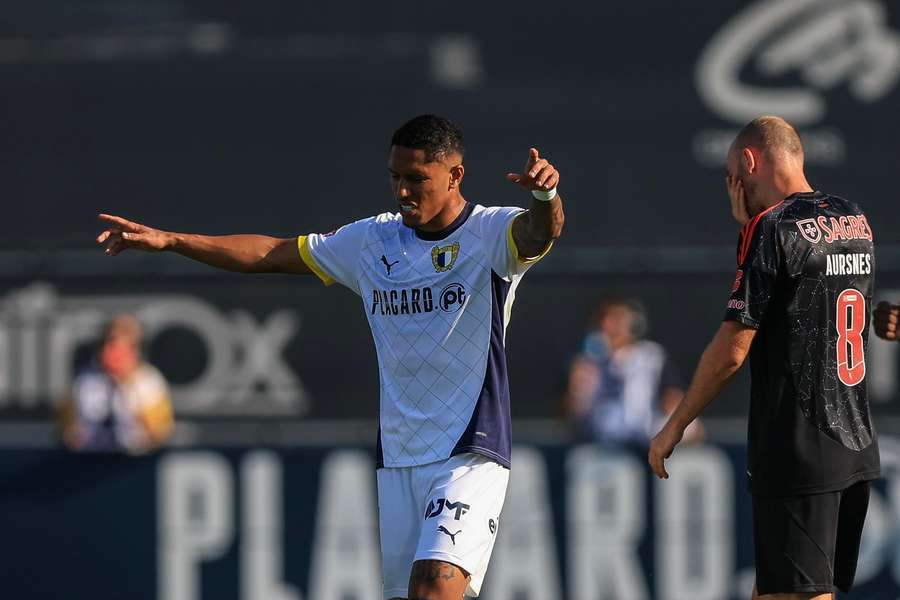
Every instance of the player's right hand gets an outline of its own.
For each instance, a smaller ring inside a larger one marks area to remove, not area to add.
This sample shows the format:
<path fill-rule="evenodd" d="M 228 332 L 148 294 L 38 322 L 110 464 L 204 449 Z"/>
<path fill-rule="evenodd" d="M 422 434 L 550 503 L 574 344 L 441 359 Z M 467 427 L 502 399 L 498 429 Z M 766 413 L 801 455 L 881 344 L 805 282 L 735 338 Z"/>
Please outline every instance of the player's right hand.
<path fill-rule="evenodd" d="M 878 304 L 873 314 L 873 322 L 876 335 L 888 341 L 897 341 L 900 337 L 900 330 L 900 305 L 893 304 L 883 301 Z"/>
<path fill-rule="evenodd" d="M 671 456 L 675 448 L 681 441 L 684 435 L 684 431 L 675 426 L 670 419 L 655 437 L 651 441 L 648 453 L 648 461 L 654 473 L 661 479 L 667 479 L 669 476 L 664 464 L 667 459 Z"/>
<path fill-rule="evenodd" d="M 522 173 L 507 172 L 506 179 L 511 182 L 515 183 L 529 190 L 536 191 L 546 191 L 555 188 L 558 184 L 560 179 L 560 175 L 556 168 L 544 158 L 540 157 L 539 150 L 533 147 L 529 149 L 529 155 Z"/>
<path fill-rule="evenodd" d="M 726 174 L 726 185 L 730 201 L 732 214 L 736 221 L 742 226 L 751 218 L 747 207 L 746 194 L 741 181 L 738 177 L 733 177 Z"/>
<path fill-rule="evenodd" d="M 106 254 L 114 256 L 126 249 L 137 249 L 147 251 L 162 251 L 170 244 L 171 235 L 167 232 L 151 228 L 128 220 L 121 217 L 107 214 L 99 214 L 98 218 L 108 226 L 96 239 L 96 243 L 104 245 Z"/>

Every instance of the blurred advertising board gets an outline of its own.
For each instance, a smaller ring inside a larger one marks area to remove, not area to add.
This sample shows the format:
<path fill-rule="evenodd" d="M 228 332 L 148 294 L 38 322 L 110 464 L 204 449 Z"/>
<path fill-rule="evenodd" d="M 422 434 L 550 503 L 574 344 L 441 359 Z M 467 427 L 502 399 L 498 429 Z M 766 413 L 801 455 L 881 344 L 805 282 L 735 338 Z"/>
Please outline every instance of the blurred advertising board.
<path fill-rule="evenodd" d="M 285 600 L 379 600 L 380 580 L 373 455 L 366 449 L 195 448 L 136 458 L 74 456 L 56 451 L 0 450 L 0 524 L 4 533 L 0 553 L 0 576 L 4 596 L 16 598 L 111 597 L 163 600 L 257 600 L 264 597 Z M 492 600 L 602 600 L 746 599 L 754 582 L 750 498 L 744 490 L 744 447 L 711 445 L 679 449 L 671 463 L 669 481 L 652 479 L 642 450 L 588 446 L 519 446 L 514 451 L 512 476 L 484 595 Z M 900 441 L 885 437 L 881 443 L 885 479 L 875 484 L 862 545 L 856 591 L 846 598 L 895 597 L 900 591 L 900 526 Z M 490 523 L 462 523 L 472 528 Z"/>

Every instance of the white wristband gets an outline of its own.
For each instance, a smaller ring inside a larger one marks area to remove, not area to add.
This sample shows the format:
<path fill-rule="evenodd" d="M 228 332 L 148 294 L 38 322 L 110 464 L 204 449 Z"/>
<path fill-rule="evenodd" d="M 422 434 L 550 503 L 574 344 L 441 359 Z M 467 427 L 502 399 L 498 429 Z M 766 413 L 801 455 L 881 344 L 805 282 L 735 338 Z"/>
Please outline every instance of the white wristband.
<path fill-rule="evenodd" d="M 546 191 L 542 190 L 532 190 L 531 193 L 536 200 L 548 202 L 552 200 L 557 194 L 557 188 L 555 187 L 551 189 Z"/>

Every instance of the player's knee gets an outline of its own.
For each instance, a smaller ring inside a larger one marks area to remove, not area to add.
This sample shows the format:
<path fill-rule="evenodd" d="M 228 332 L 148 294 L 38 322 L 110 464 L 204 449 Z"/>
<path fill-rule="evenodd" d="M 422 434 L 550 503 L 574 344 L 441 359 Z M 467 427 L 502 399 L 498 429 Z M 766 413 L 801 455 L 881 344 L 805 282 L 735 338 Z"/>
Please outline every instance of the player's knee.
<path fill-rule="evenodd" d="M 414 561 L 409 584 L 409 600 L 463 600 L 470 576 L 458 566 L 443 561 L 433 560 Z"/>

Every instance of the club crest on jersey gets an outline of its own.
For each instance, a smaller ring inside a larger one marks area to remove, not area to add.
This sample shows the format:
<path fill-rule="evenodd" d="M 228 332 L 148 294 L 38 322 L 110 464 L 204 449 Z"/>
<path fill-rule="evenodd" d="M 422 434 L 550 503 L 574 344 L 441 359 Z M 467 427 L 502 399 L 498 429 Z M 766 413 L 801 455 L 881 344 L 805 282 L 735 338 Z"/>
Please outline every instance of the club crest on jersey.
<path fill-rule="evenodd" d="M 815 219 L 805 219 L 796 222 L 796 224 L 802 236 L 809 242 L 814 244 L 819 242 L 822 237 L 822 231 L 816 223 Z"/>
<path fill-rule="evenodd" d="M 433 247 L 431 252 L 433 265 L 437 272 L 443 272 L 451 269 L 456 261 L 460 247 L 460 242 L 457 241 L 452 244 L 443 246 L 437 246 Z"/>

